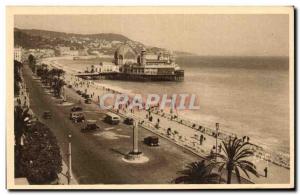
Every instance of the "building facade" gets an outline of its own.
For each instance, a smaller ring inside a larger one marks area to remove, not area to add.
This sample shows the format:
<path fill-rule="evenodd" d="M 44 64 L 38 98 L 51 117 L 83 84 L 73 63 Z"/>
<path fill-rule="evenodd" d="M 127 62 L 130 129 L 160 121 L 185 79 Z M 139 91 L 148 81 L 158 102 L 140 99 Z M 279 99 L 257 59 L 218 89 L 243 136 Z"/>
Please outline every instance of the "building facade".
<path fill-rule="evenodd" d="M 14 60 L 21 62 L 22 60 L 22 48 L 20 47 L 15 47 L 14 50 Z"/>

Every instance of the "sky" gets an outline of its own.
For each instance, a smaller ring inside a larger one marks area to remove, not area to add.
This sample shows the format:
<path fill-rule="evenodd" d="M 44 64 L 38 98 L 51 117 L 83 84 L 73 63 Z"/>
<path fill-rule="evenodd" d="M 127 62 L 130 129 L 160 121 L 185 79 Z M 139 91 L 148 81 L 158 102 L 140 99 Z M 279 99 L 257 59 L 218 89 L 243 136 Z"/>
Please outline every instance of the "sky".
<path fill-rule="evenodd" d="M 26 29 L 37 29 L 63 32 L 84 34 L 107 33 L 116 33 L 124 35 L 133 40 L 138 41 L 150 46 L 155 46 L 169 49 L 170 50 L 184 51 L 206 56 L 288 56 L 289 50 L 289 20 L 288 15 L 256 15 L 252 14 L 248 15 L 241 15 L 235 14 L 231 15 L 201 14 L 181 14 L 174 15 L 170 14 L 134 15 L 123 15 L 118 15 L 20 15 L 15 16 L 15 27 Z"/>

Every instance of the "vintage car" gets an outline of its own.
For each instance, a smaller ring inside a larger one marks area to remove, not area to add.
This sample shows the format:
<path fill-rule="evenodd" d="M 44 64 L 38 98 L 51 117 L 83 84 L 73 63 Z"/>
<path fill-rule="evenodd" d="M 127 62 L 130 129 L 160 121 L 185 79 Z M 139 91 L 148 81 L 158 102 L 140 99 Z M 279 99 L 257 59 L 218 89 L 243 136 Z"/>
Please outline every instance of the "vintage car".
<path fill-rule="evenodd" d="M 52 115 L 50 111 L 44 111 L 43 114 L 43 118 L 46 119 L 51 119 L 52 117 Z"/>
<path fill-rule="evenodd" d="M 125 117 L 124 124 L 130 125 L 133 125 L 134 121 L 134 119 L 133 118 L 127 117 L 126 119 Z"/>
<path fill-rule="evenodd" d="M 87 122 L 83 128 L 82 127 L 81 132 L 85 133 L 90 132 L 96 131 L 100 128 L 99 127 L 98 125 L 97 127 L 96 120 L 87 120 Z"/>
<path fill-rule="evenodd" d="M 83 93 L 79 90 L 77 90 L 76 93 L 80 95 Z"/>
<path fill-rule="evenodd" d="M 83 113 L 83 112 L 78 111 L 76 112 L 71 112 L 70 115 L 70 120 L 71 120 L 75 123 L 83 122 L 85 121 L 85 117 Z"/>
<path fill-rule="evenodd" d="M 89 98 L 86 98 L 85 101 L 86 104 L 91 104 L 92 102 L 93 101 Z"/>
<path fill-rule="evenodd" d="M 78 106 L 75 106 L 71 108 L 71 112 L 79 112 L 83 110 L 82 108 Z"/>
<path fill-rule="evenodd" d="M 109 112 L 106 114 L 106 118 L 105 116 L 104 121 L 110 124 L 115 125 L 119 124 L 120 120 L 121 120 L 119 116 L 113 113 Z"/>
<path fill-rule="evenodd" d="M 151 136 L 144 138 L 144 143 L 150 146 L 158 146 L 159 144 L 159 138 L 156 136 Z"/>

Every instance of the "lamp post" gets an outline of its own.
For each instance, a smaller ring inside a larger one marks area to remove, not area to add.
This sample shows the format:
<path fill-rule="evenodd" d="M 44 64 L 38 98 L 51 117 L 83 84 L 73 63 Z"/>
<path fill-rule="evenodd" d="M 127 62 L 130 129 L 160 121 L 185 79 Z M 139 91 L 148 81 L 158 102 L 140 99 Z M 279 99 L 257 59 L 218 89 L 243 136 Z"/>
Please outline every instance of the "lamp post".
<path fill-rule="evenodd" d="M 135 121 L 133 127 L 133 152 L 134 154 L 138 154 L 139 151 L 138 146 L 138 121 Z"/>
<path fill-rule="evenodd" d="M 215 145 L 216 155 L 218 152 L 218 135 L 219 127 L 219 123 L 216 123 L 216 147 Z M 216 156 L 216 162 L 217 160 L 217 154 Z"/>
<path fill-rule="evenodd" d="M 72 167 L 70 166 L 72 166 L 71 162 L 72 162 L 71 158 L 72 160 L 71 145 L 71 140 L 72 136 L 70 133 L 68 136 L 68 171 L 67 173 L 68 185 L 70 185 L 72 176 L 71 174 L 72 172 Z"/>

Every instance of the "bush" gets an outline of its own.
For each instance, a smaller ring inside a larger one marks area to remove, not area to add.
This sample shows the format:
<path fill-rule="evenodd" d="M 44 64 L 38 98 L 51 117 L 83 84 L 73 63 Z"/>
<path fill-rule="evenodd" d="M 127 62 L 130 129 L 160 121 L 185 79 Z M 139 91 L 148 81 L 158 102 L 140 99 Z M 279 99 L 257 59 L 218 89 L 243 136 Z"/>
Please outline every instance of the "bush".
<path fill-rule="evenodd" d="M 31 126 L 31 127 L 25 134 L 24 146 L 22 152 L 21 163 L 28 181 L 32 184 L 48 184 L 57 179 L 57 174 L 62 171 L 62 158 L 60 152 L 59 146 L 58 146 L 56 138 L 52 133 L 48 127 L 42 123 L 37 122 Z"/>

